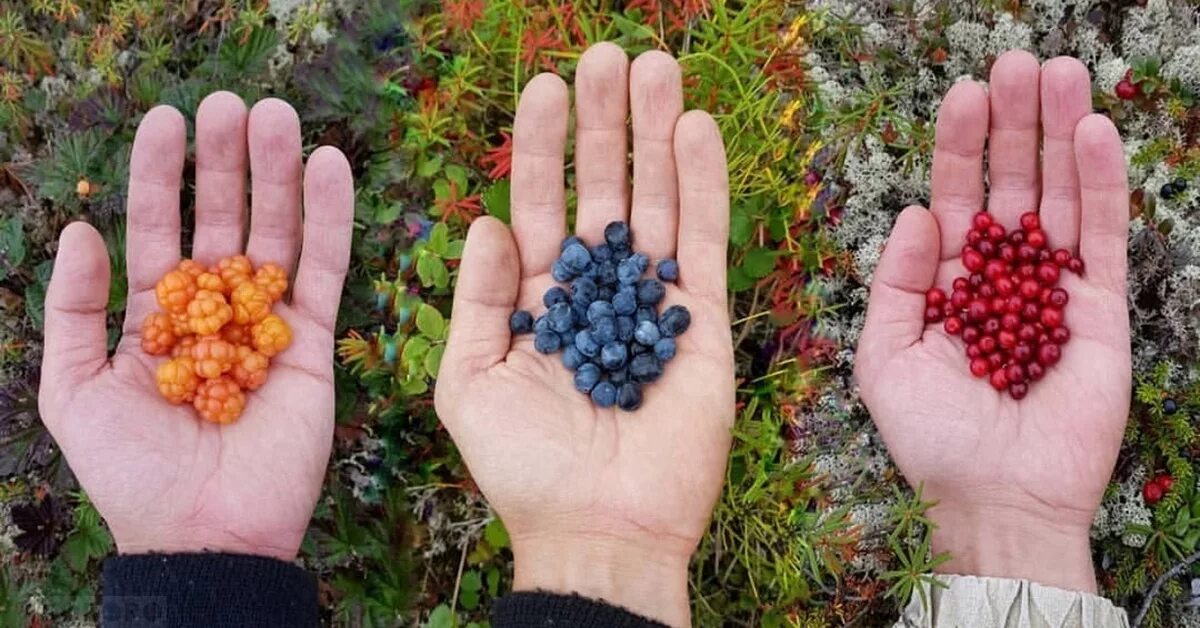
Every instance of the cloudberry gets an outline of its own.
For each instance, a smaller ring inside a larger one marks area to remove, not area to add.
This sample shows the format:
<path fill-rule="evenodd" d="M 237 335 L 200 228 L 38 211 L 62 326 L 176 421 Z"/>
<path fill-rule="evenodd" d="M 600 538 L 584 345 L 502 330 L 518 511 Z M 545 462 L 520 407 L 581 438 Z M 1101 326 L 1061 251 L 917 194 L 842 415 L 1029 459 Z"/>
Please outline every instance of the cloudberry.
<path fill-rule="evenodd" d="M 229 291 L 225 283 L 218 274 L 205 271 L 196 277 L 196 282 L 199 289 L 222 293 L 228 295 Z"/>
<path fill-rule="evenodd" d="M 217 271 L 227 288 L 231 291 L 235 289 L 240 285 L 248 281 L 252 281 L 254 276 L 254 270 L 251 261 L 245 256 L 239 255 L 222 259 L 217 266 Z"/>
<path fill-rule="evenodd" d="M 195 371 L 198 376 L 207 379 L 213 379 L 231 370 L 237 358 L 237 348 L 217 336 L 206 336 L 198 339 L 192 350 Z"/>
<path fill-rule="evenodd" d="M 246 346 L 240 346 L 236 348 L 237 358 L 233 365 L 230 374 L 240 387 L 245 390 L 256 390 L 264 384 L 268 375 L 269 360 L 266 356 Z"/>
<path fill-rule="evenodd" d="M 168 272 L 157 284 L 155 290 L 158 305 L 168 312 L 177 314 L 186 312 L 190 303 L 197 293 L 197 287 L 195 277 L 181 270 L 175 270 Z"/>
<path fill-rule="evenodd" d="M 271 314 L 251 328 L 251 332 L 254 348 L 267 357 L 272 357 L 286 349 L 292 339 L 292 333 L 286 322 L 277 315 Z"/>
<path fill-rule="evenodd" d="M 264 319 L 271 311 L 272 299 L 266 290 L 252 282 L 244 282 L 234 289 L 231 298 L 233 310 L 233 319 L 237 324 L 248 325 L 256 323 Z"/>
<path fill-rule="evenodd" d="M 193 404 L 202 418 L 210 422 L 226 424 L 235 422 L 243 411 L 246 401 L 245 395 L 234 380 L 226 375 L 218 378 L 206 381 L 199 385 L 195 393 Z"/>
<path fill-rule="evenodd" d="M 205 290 L 201 290 L 196 293 L 194 299 L 187 305 L 187 312 L 191 329 L 195 333 L 201 335 L 210 335 L 218 333 L 222 326 L 233 318 L 233 311 L 222 293 Z"/>
<path fill-rule="evenodd" d="M 186 357 L 190 359 L 194 348 L 197 342 L 197 337 L 193 335 L 180 336 L 170 353 L 173 358 Z"/>
<path fill-rule="evenodd" d="M 248 346 L 252 345 L 252 338 L 250 332 L 250 326 L 232 322 L 227 324 L 221 329 L 220 336 L 226 341 L 236 346 Z M 236 306 L 235 308 L 235 319 L 236 317 Z"/>
<path fill-rule="evenodd" d="M 181 404 L 192 400 L 201 381 L 195 373 L 192 358 L 184 356 L 171 359 L 160 364 L 156 371 L 156 384 L 163 397 L 173 404 Z"/>
<path fill-rule="evenodd" d="M 182 259 L 177 266 L 177 269 L 197 279 L 207 271 L 201 264 L 190 259 Z"/>
<path fill-rule="evenodd" d="M 168 314 L 172 327 L 172 331 L 177 337 L 181 337 L 192 334 L 190 320 L 185 311 L 184 313 L 172 313 Z"/>
<path fill-rule="evenodd" d="M 254 283 L 267 292 L 270 296 L 272 302 L 278 302 L 287 290 L 288 286 L 288 278 L 286 272 L 278 265 L 271 263 L 266 263 L 259 268 L 253 279 Z"/>
<path fill-rule="evenodd" d="M 170 316 L 160 312 L 150 313 L 144 320 L 141 329 L 141 347 L 148 354 L 157 356 L 166 355 L 175 344 L 177 339 Z"/>

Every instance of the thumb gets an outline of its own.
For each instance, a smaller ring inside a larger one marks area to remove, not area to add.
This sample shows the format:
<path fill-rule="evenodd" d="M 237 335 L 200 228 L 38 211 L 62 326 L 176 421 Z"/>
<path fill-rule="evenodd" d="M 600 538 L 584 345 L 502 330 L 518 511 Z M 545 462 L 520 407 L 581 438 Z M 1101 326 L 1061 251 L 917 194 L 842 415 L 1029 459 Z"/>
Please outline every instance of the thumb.
<path fill-rule="evenodd" d="M 931 213 L 919 206 L 910 206 L 903 211 L 898 218 L 877 266 L 871 287 L 866 321 L 856 358 L 857 371 L 867 377 L 859 377 L 860 384 L 870 380 L 876 366 L 920 339 L 924 330 L 925 293 L 933 284 L 940 259 L 939 232 L 937 222 Z"/>
<path fill-rule="evenodd" d="M 109 259 L 105 244 L 98 232 L 87 223 L 76 222 L 67 226 L 61 234 L 58 251 L 45 301 L 44 353 L 41 380 L 44 387 L 59 386 L 74 386 L 101 368 L 107 361 L 106 309 L 109 297 L 110 277 Z"/>

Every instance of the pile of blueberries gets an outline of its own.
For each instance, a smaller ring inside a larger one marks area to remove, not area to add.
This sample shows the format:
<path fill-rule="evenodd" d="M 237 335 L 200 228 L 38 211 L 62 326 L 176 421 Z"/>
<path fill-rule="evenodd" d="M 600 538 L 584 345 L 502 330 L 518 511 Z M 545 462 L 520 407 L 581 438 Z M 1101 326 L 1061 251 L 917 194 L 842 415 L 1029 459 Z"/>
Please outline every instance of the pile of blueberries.
<path fill-rule="evenodd" d="M 520 310 L 511 314 L 510 327 L 514 334 L 535 333 L 534 348 L 545 355 L 560 352 L 563 365 L 574 372 L 574 387 L 583 394 L 588 394 L 595 405 L 602 408 L 616 406 L 626 411 L 636 410 L 642 404 L 642 387 L 660 378 L 665 365 L 676 353 L 676 337 L 685 332 L 692 321 L 688 309 L 680 305 L 669 306 L 660 314 L 657 309 L 667 293 L 663 282 L 675 282 L 678 277 L 678 264 L 670 258 L 656 264 L 656 278 L 642 278 L 649 266 L 649 258 L 643 253 L 633 251 L 630 227 L 624 222 L 617 221 L 606 225 L 603 243 L 590 248 L 574 235 L 563 241 L 559 258 L 552 265 L 552 276 L 557 282 L 569 284 L 569 289 L 556 285 L 546 291 L 542 299 L 547 311 L 535 319 L 528 311 Z"/>

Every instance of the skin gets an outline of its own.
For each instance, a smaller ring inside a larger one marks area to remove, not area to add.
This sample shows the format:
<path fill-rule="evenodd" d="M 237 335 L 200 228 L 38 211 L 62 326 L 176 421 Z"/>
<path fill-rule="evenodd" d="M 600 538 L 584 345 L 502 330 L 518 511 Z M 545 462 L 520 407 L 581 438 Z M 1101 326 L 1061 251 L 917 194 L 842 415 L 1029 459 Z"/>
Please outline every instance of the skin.
<path fill-rule="evenodd" d="M 218 91 L 202 101 L 196 115 L 196 223 L 192 257 L 206 265 L 243 251 L 257 264 L 275 261 L 295 277 L 291 299 L 274 307 L 293 329 L 293 345 L 272 360 L 267 384 L 249 396 L 245 410 L 237 424 L 221 426 L 201 421 L 190 406 L 172 406 L 161 397 L 153 381 L 159 359 L 142 353 L 138 329 L 145 315 L 157 309 L 154 287 L 159 278 L 178 263 L 181 254 L 180 193 L 187 144 L 184 117 L 165 105 L 149 111 L 139 126 L 131 158 L 126 247 L 129 289 L 123 337 L 113 357 L 107 356 L 105 323 L 110 273 L 106 246 L 97 231 L 85 223 L 72 223 L 63 232 L 46 302 L 45 350 L 39 399 L 41 415 L 88 494 L 109 524 L 120 553 L 222 551 L 265 555 L 291 561 L 296 555 L 318 497 L 332 441 L 334 400 L 332 379 L 333 327 L 350 249 L 354 188 L 349 164 L 337 149 L 320 147 L 302 164 L 299 118 L 289 105 L 274 98 L 257 103 L 250 112 L 234 94 Z M 247 166 L 252 182 L 253 198 L 246 208 Z"/>
<path fill-rule="evenodd" d="M 936 524 L 934 551 L 952 553 L 942 572 L 1027 579 L 1067 589 L 1095 592 L 1096 587 L 1087 534 L 1119 451 L 1129 407 L 1131 390 L 1130 334 L 1126 300 L 1128 190 L 1121 140 L 1110 120 L 1091 112 L 1090 78 L 1083 64 L 1072 58 L 1055 58 L 1042 66 L 1026 51 L 1009 51 L 995 61 L 987 91 L 976 82 L 960 82 L 948 91 L 938 116 L 932 179 L 931 211 L 911 206 L 899 216 L 875 275 L 856 367 L 861 393 L 895 461 L 913 486 L 924 485 L 925 496 L 939 502 L 929 513 Z M 1087 269 L 1082 277 L 1064 272 L 1060 284 L 1071 294 L 1064 319 L 1072 334 L 1060 361 L 1018 402 L 970 375 L 960 340 L 923 323 L 924 293 L 934 285 L 949 292 L 953 278 L 964 275 L 959 256 L 972 215 L 985 206 L 982 164 L 987 141 L 990 189 L 986 209 L 1008 229 L 1016 228 L 1020 214 L 1037 209 L 1052 248 L 1066 248 L 1082 257 Z"/>
<path fill-rule="evenodd" d="M 612 602 L 674 626 L 690 624 L 686 566 L 708 523 L 721 487 L 734 415 L 734 377 L 725 280 L 728 203 L 727 171 L 722 142 L 714 121 L 703 112 L 682 112 L 680 69 L 670 55 L 649 51 L 630 63 L 624 51 L 611 44 L 599 44 L 584 53 L 575 78 L 578 211 L 574 232 L 591 246 L 602 241 L 603 227 L 612 220 L 630 220 L 637 248 L 655 259 L 677 257 L 680 268 L 679 284 L 668 286 L 665 303 L 687 305 L 693 318 L 661 380 L 646 388 L 644 405 L 634 413 L 598 408 L 576 390 L 559 356 L 535 353 L 531 334 L 512 338 L 507 323 L 514 309 L 542 312 L 541 296 L 553 283 L 549 269 L 567 232 L 563 169 L 569 107 L 567 86 L 556 76 L 545 74 L 531 80 L 522 94 L 515 122 L 511 230 L 487 216 L 476 220 L 469 233 L 456 291 L 449 342 L 439 375 L 435 405 L 483 492 L 505 522 L 515 553 L 515 589 L 572 592 Z M 628 185 L 626 115 L 633 119 L 633 183 Z"/>

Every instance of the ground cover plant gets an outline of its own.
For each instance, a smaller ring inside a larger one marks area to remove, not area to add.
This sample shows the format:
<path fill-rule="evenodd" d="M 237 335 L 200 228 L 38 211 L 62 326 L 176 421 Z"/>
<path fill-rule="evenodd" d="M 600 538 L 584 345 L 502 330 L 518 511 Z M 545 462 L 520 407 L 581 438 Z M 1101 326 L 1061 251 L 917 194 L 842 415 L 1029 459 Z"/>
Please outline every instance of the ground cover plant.
<path fill-rule="evenodd" d="M 114 261 L 110 329 L 117 330 L 123 314 L 124 189 L 134 128 L 149 107 L 165 101 L 191 117 L 201 96 L 226 88 L 251 101 L 274 94 L 294 103 L 304 123 L 306 145 L 335 144 L 351 157 L 358 185 L 354 255 L 338 326 L 336 441 L 326 486 L 300 560 L 321 579 L 323 613 L 334 626 L 485 625 L 489 605 L 512 581 L 504 524 L 492 516 L 432 410 L 465 226 L 484 213 L 507 220 L 512 118 L 519 89 L 537 72 L 552 69 L 569 80 L 581 52 L 593 41 L 614 40 L 632 54 L 658 48 L 677 55 L 684 71 L 686 105 L 712 111 L 726 140 L 733 198 L 729 266 L 738 372 L 738 413 L 726 487 L 690 574 L 695 618 L 700 626 L 877 625 L 892 615 L 943 557 L 930 555 L 925 499 L 904 488 L 857 396 L 851 373 L 869 282 L 890 225 L 902 206 L 927 202 L 934 115 L 947 87 L 965 75 L 983 80 L 995 55 L 1016 46 L 1042 57 L 1074 54 L 1093 71 L 1093 105 L 1115 120 L 1124 138 L 1131 182 L 1130 287 L 1136 396 L 1119 464 L 1092 531 L 1102 589 L 1144 626 L 1200 625 L 1192 594 L 1200 531 L 1200 493 L 1196 478 L 1200 291 L 1200 106 L 1200 32 L 1193 5 L 1185 0 L 786 1 L 782 0 L 632 0 L 625 2 L 494 0 L 196 0 L 36 0 L 0 3 L 0 626 L 93 625 L 99 563 L 112 549 L 111 538 L 41 425 L 36 410 L 44 291 L 59 229 L 72 219 L 86 219 L 104 232 Z"/>

